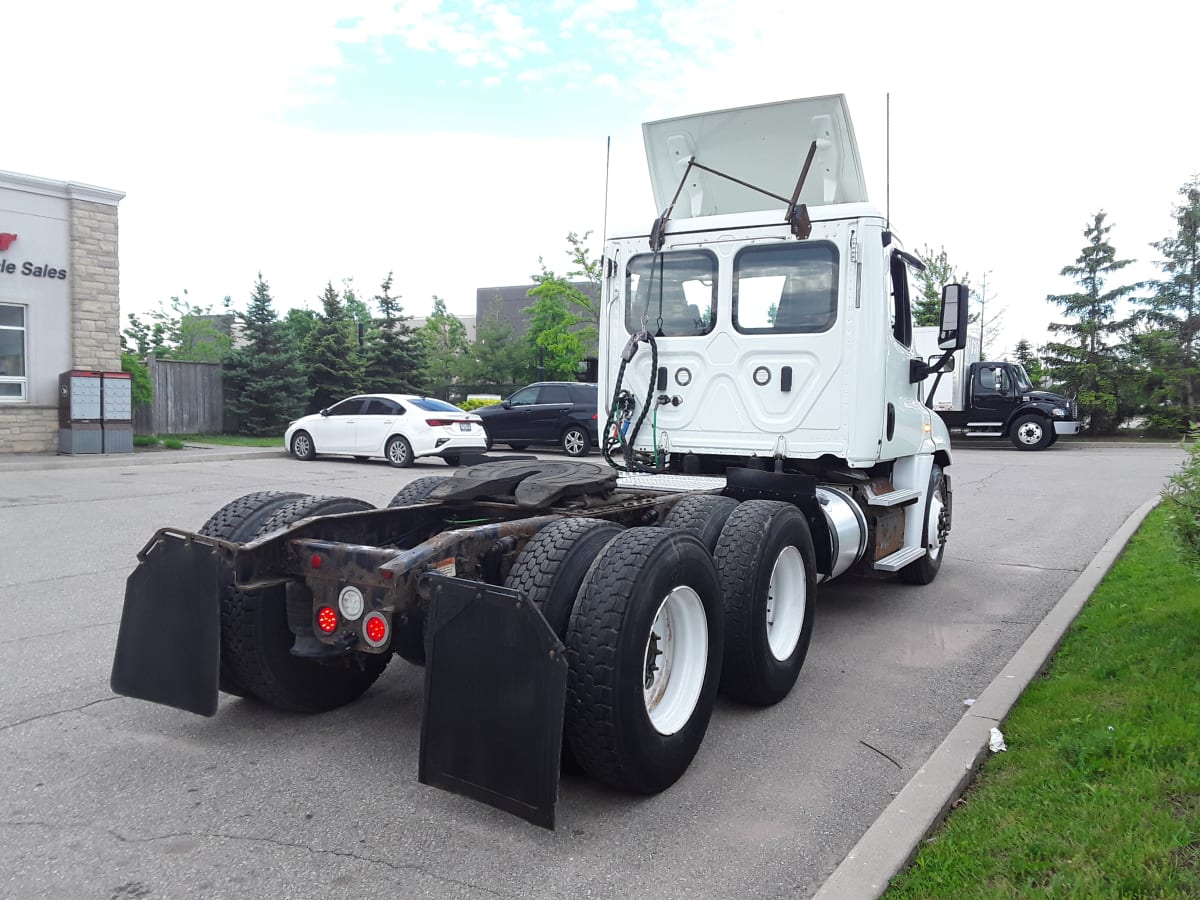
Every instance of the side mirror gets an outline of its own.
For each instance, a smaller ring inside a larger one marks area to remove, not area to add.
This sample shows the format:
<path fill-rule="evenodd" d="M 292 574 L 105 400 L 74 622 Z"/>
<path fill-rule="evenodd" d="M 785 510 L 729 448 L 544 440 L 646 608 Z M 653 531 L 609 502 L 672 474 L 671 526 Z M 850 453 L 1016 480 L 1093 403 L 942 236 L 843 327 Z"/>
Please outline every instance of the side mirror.
<path fill-rule="evenodd" d="M 943 372 L 954 372 L 956 365 L 955 358 L 952 356 L 947 358 L 942 366 L 937 370 Z M 932 370 L 942 358 L 941 356 L 931 356 L 928 360 L 928 365 Z"/>
<path fill-rule="evenodd" d="M 326 418 L 329 414 L 329 410 L 330 409 L 327 408 L 320 410 L 320 415 Z"/>
<path fill-rule="evenodd" d="M 943 286 L 938 346 L 943 350 L 962 350 L 966 344 L 969 297 L 969 290 L 966 285 L 954 283 Z"/>
<path fill-rule="evenodd" d="M 511 400 L 507 399 L 502 401 L 501 406 L 505 409 L 511 409 L 512 405 Z"/>

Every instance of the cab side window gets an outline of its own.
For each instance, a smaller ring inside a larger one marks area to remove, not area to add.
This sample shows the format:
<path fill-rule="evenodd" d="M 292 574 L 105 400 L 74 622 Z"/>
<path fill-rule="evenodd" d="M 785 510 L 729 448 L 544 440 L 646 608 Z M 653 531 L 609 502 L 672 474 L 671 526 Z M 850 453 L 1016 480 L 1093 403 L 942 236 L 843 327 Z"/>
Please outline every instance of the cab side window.
<path fill-rule="evenodd" d="M 547 385 L 541 389 L 541 392 L 538 398 L 538 403 L 545 404 L 570 403 L 570 398 L 567 387 L 562 385 Z"/>
<path fill-rule="evenodd" d="M 895 340 L 905 347 L 910 347 L 912 342 L 911 305 L 906 264 L 898 254 L 892 253 L 890 264 L 890 279 L 893 302 L 891 312 L 893 336 Z"/>

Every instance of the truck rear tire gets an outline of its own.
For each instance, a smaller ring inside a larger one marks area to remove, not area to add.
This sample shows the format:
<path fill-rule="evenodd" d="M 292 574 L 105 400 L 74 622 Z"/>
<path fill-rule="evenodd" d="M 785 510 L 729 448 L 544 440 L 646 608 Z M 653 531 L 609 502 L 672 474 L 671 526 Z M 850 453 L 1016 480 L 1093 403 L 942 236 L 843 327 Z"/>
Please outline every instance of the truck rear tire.
<path fill-rule="evenodd" d="M 929 491 L 922 533 L 922 541 L 927 550 L 926 556 L 901 569 L 899 573 L 900 579 L 906 583 L 924 585 L 931 583 L 937 576 L 942 560 L 945 542 L 948 535 L 942 533 L 941 519 L 946 506 L 946 482 L 942 468 L 935 464 L 931 471 Z M 931 527 L 935 530 L 936 550 L 930 550 L 930 531 Z"/>
<path fill-rule="evenodd" d="M 683 775 L 702 742 L 713 710 L 721 665 L 724 624 L 720 586 L 708 552 L 695 536 L 674 529 L 641 527 L 623 531 L 599 554 L 580 592 L 567 632 L 568 682 L 565 733 L 572 751 L 586 773 L 611 787 L 647 794 L 663 791 Z"/>
<path fill-rule="evenodd" d="M 733 498 L 709 494 L 700 494 L 683 499 L 674 506 L 663 521 L 663 527 L 681 529 L 695 534 L 710 552 L 714 551 L 722 530 L 730 515 L 739 505 Z"/>
<path fill-rule="evenodd" d="M 1053 425 L 1043 417 L 1033 414 L 1027 414 L 1017 419 L 1011 427 L 1010 438 L 1015 447 L 1020 450 L 1040 450 L 1046 448 L 1051 443 L 1054 434 Z"/>
<path fill-rule="evenodd" d="M 437 486 L 444 481 L 447 476 L 426 476 L 414 480 L 399 490 L 387 504 L 387 508 L 401 507 L 420 502 L 426 499 L 431 491 Z"/>
<path fill-rule="evenodd" d="M 229 668 L 234 678 L 250 695 L 267 704 L 283 710 L 310 713 L 327 711 L 349 703 L 361 696 L 380 675 L 390 659 L 390 654 L 356 653 L 335 663 L 322 663 L 296 657 L 290 653 L 294 638 L 288 626 L 284 586 L 278 585 L 261 590 L 251 591 L 232 590 L 222 597 L 221 619 L 222 649 L 228 649 Z M 373 509 L 371 505 L 358 499 L 316 496 L 302 496 L 275 508 L 261 523 L 254 536 L 260 537 L 310 516 Z"/>
<path fill-rule="evenodd" d="M 565 640 L 568 625 L 578 594 L 591 567 L 606 545 L 625 529 L 621 526 L 601 519 L 585 518 L 571 518 L 553 522 L 541 529 L 526 545 L 517 558 L 505 583 L 506 587 L 524 591 L 527 598 L 539 608 L 550 627 L 561 640 Z"/>
<path fill-rule="evenodd" d="M 263 491 L 242 496 L 228 503 L 212 515 L 199 530 L 199 534 L 239 543 L 250 540 L 264 521 L 278 508 L 303 496 L 297 492 Z M 248 692 L 234 677 L 228 662 L 229 654 L 223 640 L 220 655 L 219 690 L 238 697 L 248 697 Z M 219 590 L 223 607 L 226 601 L 226 596 L 234 590 L 232 569 L 223 565 L 221 569 Z"/>
<path fill-rule="evenodd" d="M 787 696 L 796 681 L 807 654 L 813 626 L 816 575 L 814 550 L 810 531 L 803 513 L 791 504 L 777 501 L 751 500 L 740 504 L 725 524 L 713 555 L 725 600 L 725 650 L 720 689 L 730 697 L 752 705 L 772 705 Z"/>

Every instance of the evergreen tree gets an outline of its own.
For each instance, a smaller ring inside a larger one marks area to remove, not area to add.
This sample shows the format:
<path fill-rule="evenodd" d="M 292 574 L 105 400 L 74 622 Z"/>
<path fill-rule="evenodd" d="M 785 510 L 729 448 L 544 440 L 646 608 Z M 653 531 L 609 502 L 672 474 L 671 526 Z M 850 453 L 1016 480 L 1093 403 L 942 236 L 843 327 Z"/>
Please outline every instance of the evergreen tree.
<path fill-rule="evenodd" d="M 356 393 L 358 389 L 360 373 L 357 354 L 351 340 L 353 327 L 339 293 L 329 282 L 321 298 L 324 313 L 318 315 L 316 325 L 309 336 L 306 354 L 309 365 L 308 383 L 312 392 L 309 408 L 310 412 L 326 408 Z"/>
<path fill-rule="evenodd" d="M 224 364 L 225 408 L 237 420 L 239 433 L 254 435 L 282 434 L 289 421 L 304 413 L 308 391 L 306 379 L 297 358 L 297 348 L 288 332 L 276 315 L 268 285 L 259 272 L 246 312 L 240 315 L 245 343 L 232 351 Z"/>
<path fill-rule="evenodd" d="M 1022 365 L 1035 387 L 1040 387 L 1044 373 L 1044 368 L 1040 360 L 1035 353 L 1029 341 L 1022 337 L 1017 343 L 1014 352 L 1015 360 Z"/>
<path fill-rule="evenodd" d="M 471 353 L 465 361 L 461 376 L 466 383 L 478 387 L 507 389 L 537 379 L 537 370 L 526 344 L 514 338 L 515 327 L 502 316 L 502 304 L 498 299 L 485 316 L 477 324 L 476 340 L 471 346 Z"/>
<path fill-rule="evenodd" d="M 435 295 L 433 309 L 425 323 L 418 331 L 426 362 L 424 377 L 425 388 L 443 398 L 449 397 L 449 388 L 459 377 L 463 365 L 462 361 L 470 352 L 464 324 L 454 315 L 446 310 L 445 301 Z"/>
<path fill-rule="evenodd" d="M 1048 296 L 1046 301 L 1063 307 L 1065 314 L 1079 321 L 1049 324 L 1051 332 L 1067 336 L 1067 340 L 1047 343 L 1044 349 L 1046 363 L 1056 381 L 1068 392 L 1078 392 L 1079 413 L 1088 419 L 1090 433 L 1112 433 L 1130 411 L 1130 393 L 1122 383 L 1122 354 L 1119 339 L 1129 322 L 1113 320 L 1117 301 L 1135 291 L 1133 284 L 1105 290 L 1109 277 L 1133 261 L 1118 259 L 1107 237 L 1113 226 L 1105 224 L 1106 212 L 1099 211 L 1084 232 L 1087 241 L 1074 265 L 1063 267 L 1061 275 L 1074 279 L 1081 289 L 1076 293 Z"/>
<path fill-rule="evenodd" d="M 1195 410 L 1200 403 L 1200 177 L 1194 176 L 1178 190 L 1183 200 L 1173 211 L 1176 233 L 1152 245 L 1164 256 L 1157 264 L 1166 277 L 1149 284 L 1152 293 L 1135 301 L 1145 307 L 1142 317 L 1147 327 L 1139 337 L 1138 343 L 1149 365 L 1156 373 L 1159 384 L 1156 406 L 1174 408 L 1174 416 L 1161 409 L 1157 413 L 1175 418 L 1174 427 L 1185 427 L 1196 417 Z"/>
<path fill-rule="evenodd" d="M 423 344 L 416 337 L 416 331 L 408 323 L 410 317 L 403 315 L 399 297 L 391 296 L 393 276 L 390 272 L 381 284 L 380 291 L 374 298 L 383 320 L 368 333 L 364 356 L 364 390 L 391 393 L 418 393 L 422 387 L 422 373 L 426 366 Z"/>
<path fill-rule="evenodd" d="M 940 317 L 942 289 L 946 284 L 955 283 L 969 284 L 969 275 L 964 274 L 960 280 L 955 266 L 949 263 L 948 256 L 944 247 L 935 254 L 930 247 L 926 246 L 915 254 L 925 267 L 924 271 L 916 271 L 915 267 L 911 269 L 917 288 L 912 298 L 912 309 L 914 326 L 940 326 Z"/>

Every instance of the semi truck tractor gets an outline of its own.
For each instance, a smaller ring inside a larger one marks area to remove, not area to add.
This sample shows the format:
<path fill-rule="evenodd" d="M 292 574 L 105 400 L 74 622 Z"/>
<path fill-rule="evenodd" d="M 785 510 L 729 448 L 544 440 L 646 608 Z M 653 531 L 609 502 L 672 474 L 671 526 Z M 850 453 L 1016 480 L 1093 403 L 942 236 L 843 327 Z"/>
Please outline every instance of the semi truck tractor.
<path fill-rule="evenodd" d="M 920 398 L 925 378 L 945 366 L 966 337 L 966 291 L 960 284 L 945 287 L 937 357 L 931 361 L 914 344 L 909 288 L 910 257 L 880 210 L 869 203 L 846 99 L 838 94 L 646 123 L 643 130 L 658 216 L 605 242 L 601 295 L 601 462 L 478 457 L 448 477 L 426 476 L 403 486 L 383 509 L 357 499 L 265 491 L 232 499 L 197 529 L 161 528 L 148 542 L 128 580 L 111 681 L 116 692 L 203 715 L 217 713 L 219 692 L 299 713 L 319 713 L 357 700 L 396 657 L 425 668 L 418 779 L 553 828 L 560 767 L 567 763 L 617 790 L 649 794 L 666 790 L 685 773 L 708 728 L 717 693 L 754 706 L 777 704 L 791 692 L 808 654 L 818 586 L 836 577 L 891 578 L 926 586 L 938 576 L 952 524 L 951 447 L 945 424 Z"/>
<path fill-rule="evenodd" d="M 969 333 L 964 348 L 955 352 L 942 372 L 928 376 L 924 384 L 925 401 L 947 425 L 952 434 L 972 438 L 1008 438 L 1019 450 L 1042 450 L 1052 446 L 1061 435 L 1077 435 L 1081 427 L 1076 401 L 1054 393 L 1036 389 L 1022 364 L 1004 361 L 984 361 L 980 359 L 980 340 L 977 334 Z M 923 358 L 936 359 L 941 355 L 938 345 L 939 327 L 914 327 L 914 345 Z"/>

